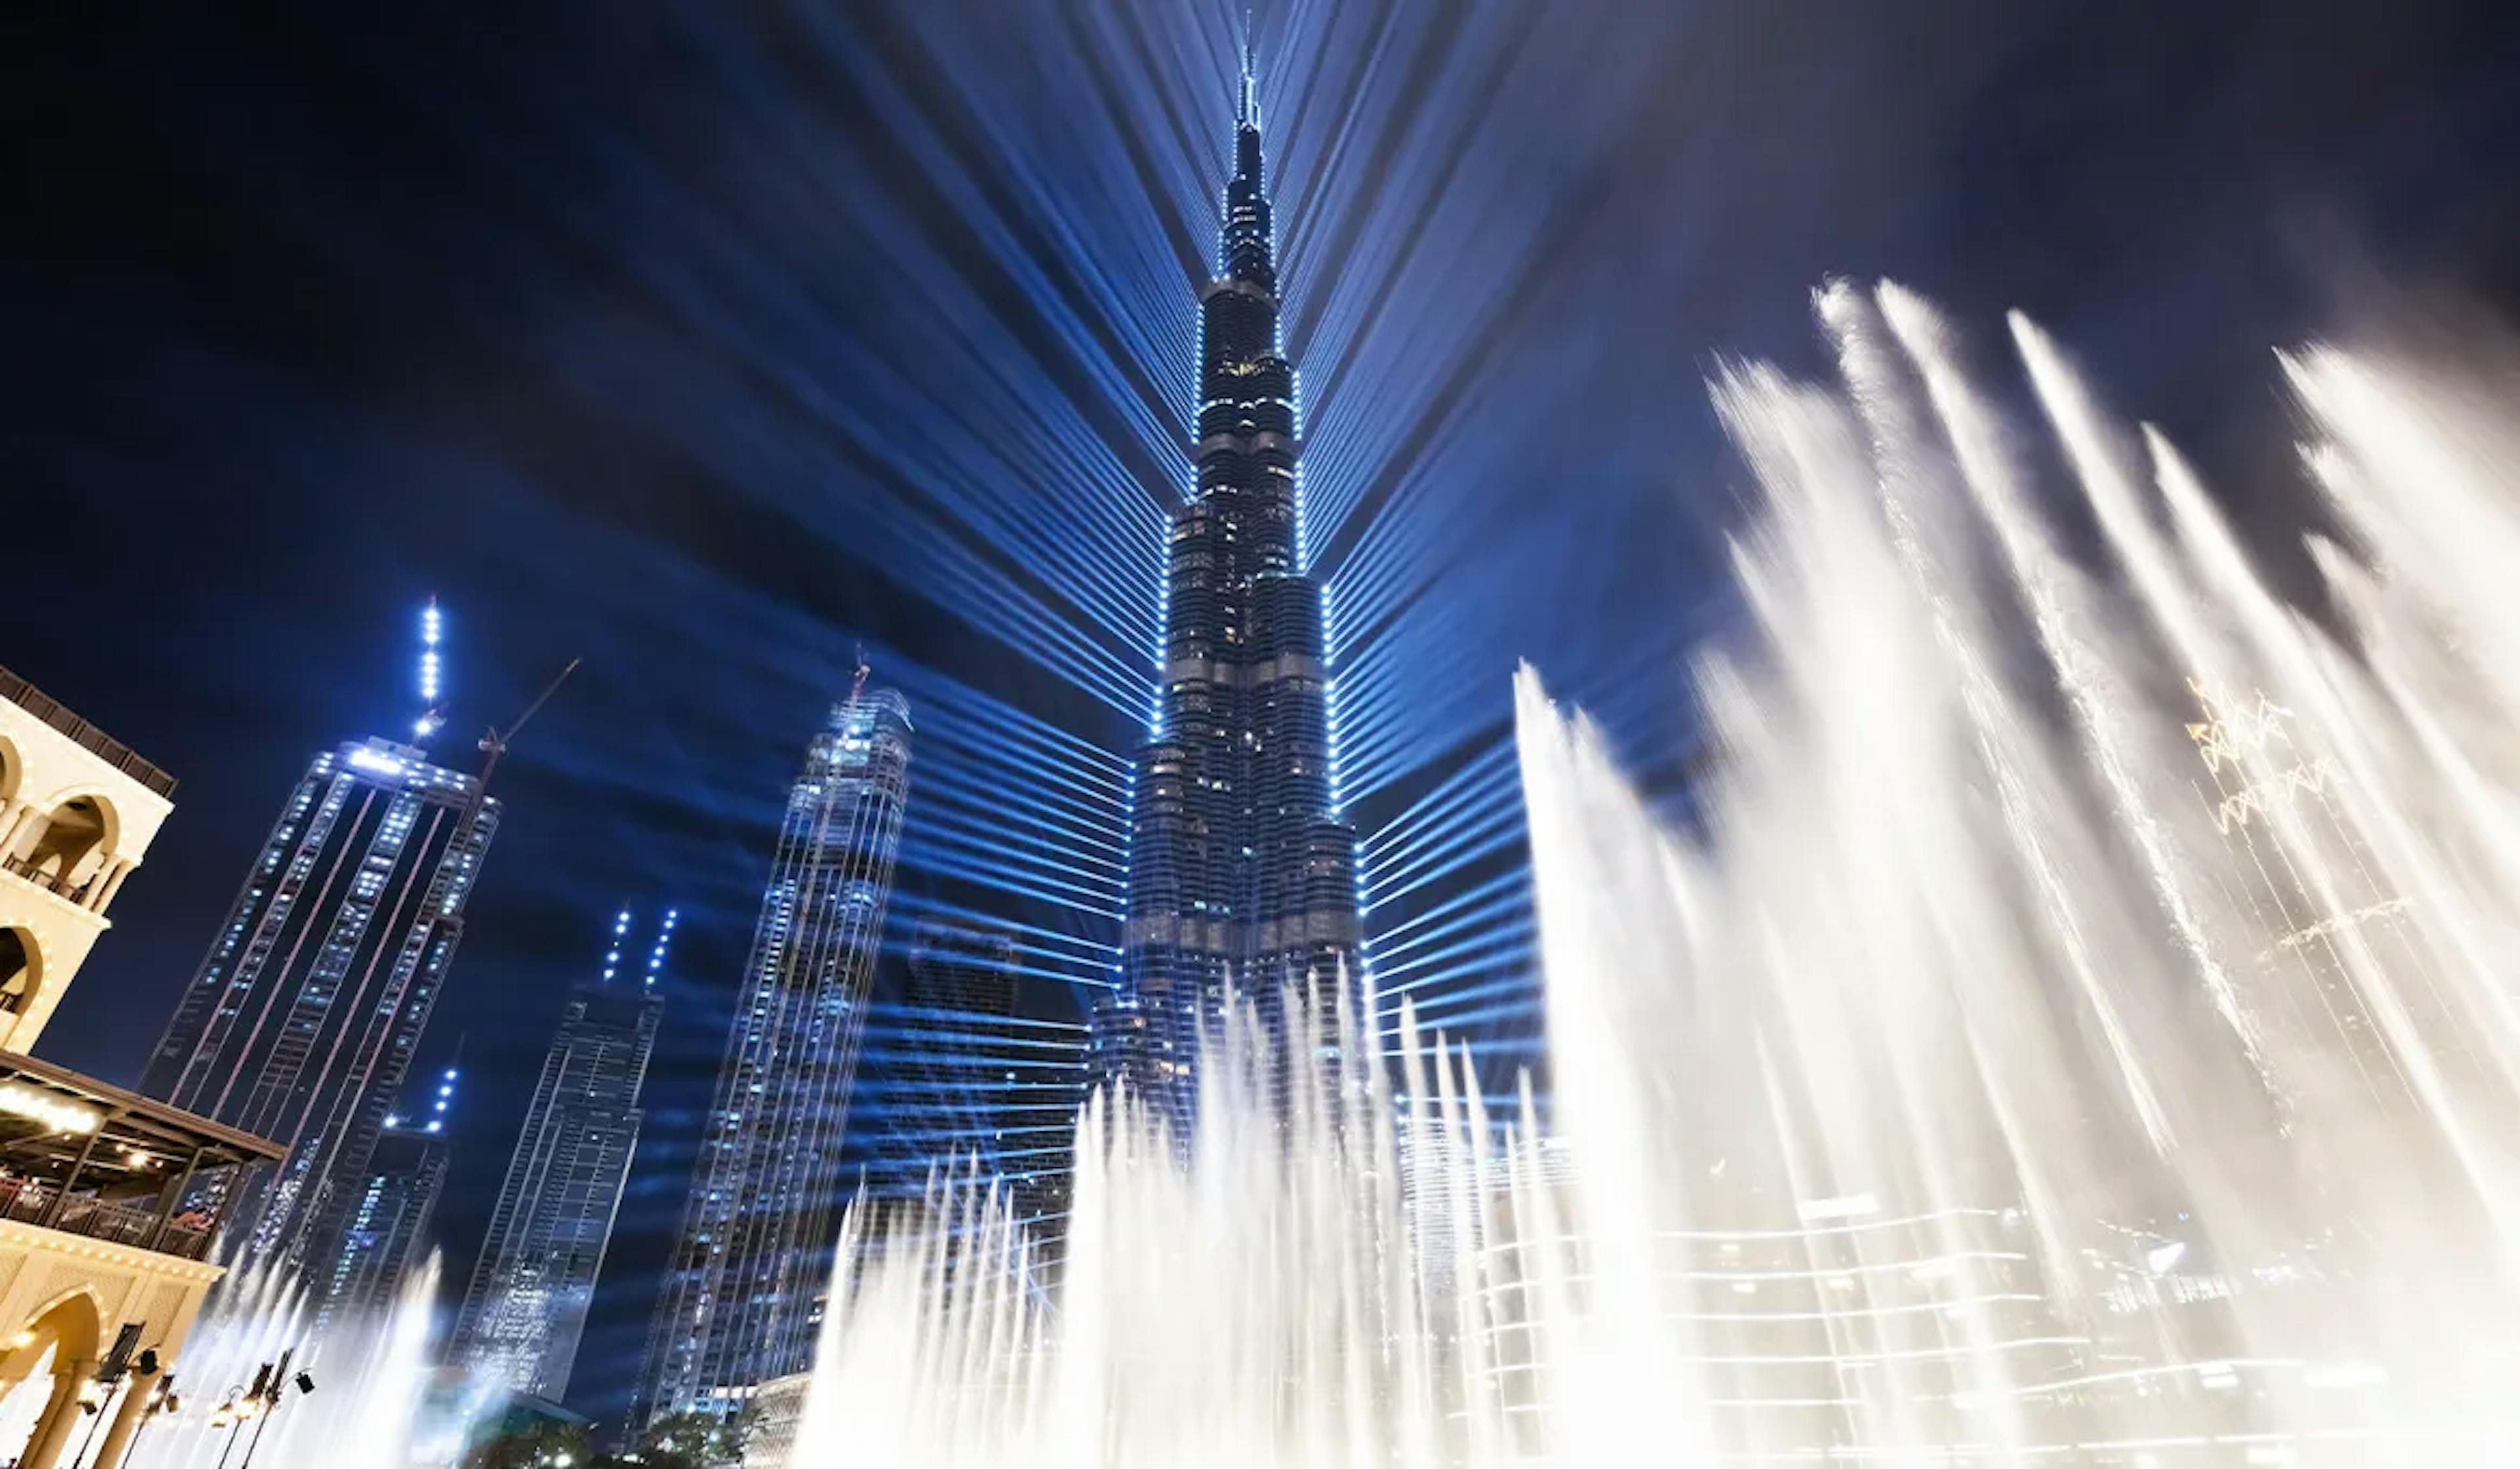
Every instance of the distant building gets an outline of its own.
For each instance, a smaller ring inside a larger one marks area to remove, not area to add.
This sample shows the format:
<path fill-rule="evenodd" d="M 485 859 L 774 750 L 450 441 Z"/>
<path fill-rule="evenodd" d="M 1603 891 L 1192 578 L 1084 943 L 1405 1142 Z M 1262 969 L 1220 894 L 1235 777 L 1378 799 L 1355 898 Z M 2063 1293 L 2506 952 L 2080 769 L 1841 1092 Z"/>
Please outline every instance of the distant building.
<path fill-rule="evenodd" d="M 791 787 L 711 1110 L 706 1118 L 683 1226 L 651 1336 L 640 1407 L 648 1420 L 676 1410 L 730 1415 L 758 1384 L 808 1365 L 826 1295 L 845 1179 L 842 1161 L 848 1099 L 884 923 L 909 783 L 913 730 L 908 702 L 894 690 L 866 688 L 863 667 L 856 687 L 809 745 L 803 770 Z"/>
<path fill-rule="evenodd" d="M 664 1011 L 653 986 L 663 968 L 678 915 L 669 910 L 658 922 L 645 960 L 627 953 L 632 916 L 626 909 L 616 918 L 599 981 L 572 989 L 541 1069 L 448 1354 L 478 1377 L 496 1377 L 520 1396 L 563 1399 L 645 1117 L 639 1099 Z M 619 976 L 634 968 L 641 973 L 636 983 Z"/>
<path fill-rule="evenodd" d="M 286 1252 L 313 1281 L 334 1279 L 384 1129 L 464 930 L 464 911 L 498 824 L 501 810 L 475 778 L 436 764 L 419 747 L 372 737 L 317 754 L 282 808 L 196 978 L 189 984 L 143 1076 L 144 1091 L 237 1128 L 280 1138 L 292 1151 L 276 1179 L 248 1197 L 239 1226 L 249 1229 L 257 1258 Z"/>
<path fill-rule="evenodd" d="M 386 1118 L 347 1219 L 320 1309 L 327 1315 L 361 1307 L 382 1307 L 393 1301 L 424 1263 L 433 1243 L 432 1229 L 450 1164 L 447 1117 L 461 1070 L 453 1065 L 440 1074 L 435 1093 L 425 1104 Z"/>
<path fill-rule="evenodd" d="M 1172 511 L 1165 619 L 1155 729 L 1138 753 L 1121 988 L 1095 1015 L 1099 1082 L 1123 1081 L 1178 1118 L 1190 1111 L 1197 1033 L 1233 984 L 1269 1005 L 1282 987 L 1315 990 L 1326 1012 L 1345 983 L 1352 1002 L 1362 1003 L 1361 930 L 1353 827 L 1342 818 L 1333 776 L 1334 744 L 1323 589 L 1307 568 L 1298 479 L 1299 419 L 1295 374 L 1280 343 L 1280 290 L 1254 85 L 1246 64 L 1232 175 L 1226 186 L 1219 276 L 1202 289 L 1195 493 Z M 1336 1032 L 1319 1022 L 1310 1036 L 1285 1038 L 1290 1046 L 1333 1046 Z"/>
<path fill-rule="evenodd" d="M 1084 1032 L 1075 1023 L 1029 1018 L 1018 1012 L 1018 950 L 1013 934 L 981 922 L 930 922 L 917 930 L 900 995 L 878 1003 L 851 1100 L 852 1164 L 863 1170 L 866 1191 L 878 1198 L 918 1197 L 934 1172 L 951 1164 L 959 1176 L 975 1170 L 983 1186 L 997 1186 L 1016 1219 L 1035 1225 L 1047 1243 L 1065 1208 L 1077 1112 L 1084 1102 L 1087 1056 Z"/>
<path fill-rule="evenodd" d="M 215 1184 L 232 1197 L 236 1178 L 280 1156 L 279 1145 L 27 1055 L 102 932 L 114 900 L 170 813 L 175 781 L 137 754 L 9 671 L 0 668 L 0 1459 L 26 1469 L 56 1469 L 74 1443 L 89 1463 L 119 1465 L 153 1397 L 151 1376 L 176 1368 L 206 1294 L 223 1271 L 210 1258 L 223 1221 L 217 1210 L 189 1208 L 187 1195 Z M 94 1418 L 79 1401 L 102 1376 L 112 1379 Z M 48 1381 L 29 1376 L 48 1358 L 55 1365 Z"/>

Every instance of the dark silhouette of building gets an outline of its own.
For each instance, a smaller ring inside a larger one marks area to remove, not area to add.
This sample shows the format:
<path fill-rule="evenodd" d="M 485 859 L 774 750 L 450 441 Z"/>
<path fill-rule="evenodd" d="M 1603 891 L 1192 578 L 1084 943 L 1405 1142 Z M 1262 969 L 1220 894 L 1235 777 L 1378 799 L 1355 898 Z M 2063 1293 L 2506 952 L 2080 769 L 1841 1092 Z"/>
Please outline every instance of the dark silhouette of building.
<path fill-rule="evenodd" d="M 981 922 L 926 922 L 915 933 L 900 994 L 878 1001 L 851 1106 L 854 1165 L 862 1171 L 864 1194 L 877 1199 L 920 1197 L 939 1168 L 999 1190 L 1016 1219 L 1034 1226 L 1041 1243 L 1051 1241 L 1065 1206 L 1076 1114 L 1084 1099 L 1085 1046 L 1077 1025 L 1020 1013 L 1018 947 L 1013 934 Z"/>
<path fill-rule="evenodd" d="M 355 1308 L 380 1308 L 392 1302 L 428 1256 L 435 1214 L 451 1162 L 446 1132 L 460 1068 L 450 1064 L 440 1076 L 433 1095 L 423 1106 L 387 1116 L 379 1132 L 366 1172 L 349 1201 L 320 1309 L 327 1317 Z"/>

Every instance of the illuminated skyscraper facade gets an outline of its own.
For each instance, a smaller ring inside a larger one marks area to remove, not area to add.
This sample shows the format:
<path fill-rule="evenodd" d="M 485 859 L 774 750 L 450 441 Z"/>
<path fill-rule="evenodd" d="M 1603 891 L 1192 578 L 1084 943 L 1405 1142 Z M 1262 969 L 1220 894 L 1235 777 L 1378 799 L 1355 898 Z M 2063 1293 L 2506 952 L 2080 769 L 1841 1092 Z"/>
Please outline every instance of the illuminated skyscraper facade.
<path fill-rule="evenodd" d="M 1155 728 L 1136 760 L 1130 878 L 1120 992 L 1096 1012 L 1095 1047 L 1101 1080 L 1123 1079 L 1178 1113 L 1187 1110 L 1197 1028 L 1232 984 L 1267 1001 L 1282 985 L 1314 986 L 1328 1005 L 1343 974 L 1357 982 L 1361 934 L 1352 827 L 1341 818 L 1332 779 L 1329 681 L 1321 589 L 1304 566 L 1297 469 L 1299 427 L 1295 374 L 1280 348 L 1280 299 L 1258 110 L 1246 67 L 1232 177 L 1225 191 L 1220 275 L 1202 289 L 1195 494 L 1171 512 L 1166 623 Z"/>
<path fill-rule="evenodd" d="M 440 1074 L 433 1096 L 424 1104 L 387 1116 L 347 1213 L 321 1308 L 324 1314 L 391 1302 L 422 1265 L 432 1242 L 431 1233 L 451 1160 L 446 1130 L 460 1069 L 451 1065 Z"/>
<path fill-rule="evenodd" d="M 465 908 L 499 822 L 500 808 L 473 777 L 436 765 L 418 747 L 374 737 L 319 754 L 292 793 L 145 1071 L 145 1092 L 290 1147 L 276 1178 L 246 1199 L 236 1228 L 252 1239 L 248 1259 L 287 1253 L 310 1281 L 333 1280 L 386 1122 L 464 930 Z"/>
<path fill-rule="evenodd" d="M 1074 1022 L 1031 1018 L 1018 1013 L 1018 948 L 1012 932 L 981 923 L 930 921 L 916 932 L 899 996 L 878 1002 L 851 1108 L 853 1171 L 862 1171 L 865 1190 L 878 1197 L 919 1197 L 938 1167 L 975 1168 L 979 1179 L 1000 1188 L 1017 1218 L 1055 1233 L 1056 1217 L 1063 1212 L 1077 1111 L 1085 1099 L 1085 1041 Z"/>
<path fill-rule="evenodd" d="M 651 1338 L 641 1402 L 650 1417 L 680 1410 L 729 1413 L 760 1383 L 806 1367 L 821 1314 L 846 1177 L 842 1162 L 847 1104 L 883 928 L 907 794 L 913 730 L 908 704 L 895 690 L 868 690 L 860 684 L 810 744 L 804 768 L 791 788 L 712 1108 L 707 1116 L 681 1235 Z"/>
<path fill-rule="evenodd" d="M 631 914 L 625 910 L 616 917 L 599 981 L 573 988 L 542 1066 L 450 1347 L 450 1358 L 476 1377 L 493 1376 L 518 1393 L 558 1401 L 564 1396 L 626 1182 L 644 1116 L 639 1100 L 665 1006 L 652 987 L 663 969 L 678 914 L 665 913 L 644 957 L 629 953 Z"/>

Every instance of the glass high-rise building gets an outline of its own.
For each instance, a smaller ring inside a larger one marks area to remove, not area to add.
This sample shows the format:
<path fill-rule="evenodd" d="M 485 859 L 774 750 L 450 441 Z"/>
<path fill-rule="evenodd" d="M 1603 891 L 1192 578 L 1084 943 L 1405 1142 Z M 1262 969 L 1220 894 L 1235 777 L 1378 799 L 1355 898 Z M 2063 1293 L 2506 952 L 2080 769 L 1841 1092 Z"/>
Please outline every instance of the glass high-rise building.
<path fill-rule="evenodd" d="M 851 1106 L 852 1167 L 863 1174 L 863 1191 L 880 1198 L 918 1198 L 925 1191 L 932 1171 L 949 1165 L 1000 1189 L 1017 1219 L 1034 1225 L 1043 1245 L 1050 1245 L 1065 1204 L 1077 1112 L 1085 1098 L 1085 1040 L 1075 1023 L 1024 1016 L 1018 1008 L 1018 945 L 1012 932 L 983 922 L 930 920 L 916 931 L 899 993 L 878 998 Z"/>
<path fill-rule="evenodd" d="M 1095 1012 L 1097 1070 L 1186 1115 L 1198 1027 L 1232 984 L 1268 1005 L 1282 986 L 1312 987 L 1328 1006 L 1344 975 L 1353 998 L 1362 988 L 1354 829 L 1342 818 L 1333 787 L 1329 687 L 1322 590 L 1305 567 L 1298 480 L 1299 421 L 1295 374 L 1280 343 L 1280 290 L 1254 85 L 1246 65 L 1232 176 L 1226 188 L 1219 275 L 1202 289 L 1195 494 L 1171 512 L 1166 625 L 1155 726 L 1136 760 L 1131 863 L 1120 989 Z"/>
<path fill-rule="evenodd" d="M 146 1069 L 141 1090 L 151 1095 L 290 1147 L 275 1178 L 248 1186 L 232 1237 L 248 1239 L 247 1259 L 286 1253 L 309 1281 L 332 1281 L 368 1184 L 382 1135 L 464 930 L 464 910 L 501 818 L 475 777 L 435 765 L 419 747 L 374 737 L 318 754 L 293 789 Z"/>
<path fill-rule="evenodd" d="M 473 1377 L 497 1379 L 517 1393 L 558 1401 L 564 1396 L 630 1170 L 644 1115 L 639 1100 L 665 1006 L 653 987 L 662 972 L 677 920 L 671 910 L 657 922 L 645 957 L 629 953 L 632 916 L 625 909 L 615 918 L 599 980 L 572 989 L 540 1071 L 448 1352 Z M 635 984 L 620 977 L 634 968 L 642 975 Z"/>
<path fill-rule="evenodd" d="M 907 795 L 913 732 L 909 706 L 898 690 L 865 689 L 862 669 L 858 686 L 812 741 L 789 796 L 711 1111 L 707 1114 L 683 1225 L 651 1337 L 640 1408 L 650 1418 L 679 1410 L 731 1413 L 758 1384 L 807 1367 L 825 1301 L 846 1177 L 842 1162 L 847 1104 L 882 933 Z"/>
<path fill-rule="evenodd" d="M 446 1134 L 447 1116 L 461 1070 L 452 1064 L 439 1075 L 434 1094 L 424 1105 L 386 1116 L 363 1178 L 347 1210 L 338 1248 L 334 1252 L 322 1307 L 325 1316 L 360 1307 L 381 1307 L 394 1300 L 425 1261 L 433 1242 L 432 1227 L 451 1161 Z"/>

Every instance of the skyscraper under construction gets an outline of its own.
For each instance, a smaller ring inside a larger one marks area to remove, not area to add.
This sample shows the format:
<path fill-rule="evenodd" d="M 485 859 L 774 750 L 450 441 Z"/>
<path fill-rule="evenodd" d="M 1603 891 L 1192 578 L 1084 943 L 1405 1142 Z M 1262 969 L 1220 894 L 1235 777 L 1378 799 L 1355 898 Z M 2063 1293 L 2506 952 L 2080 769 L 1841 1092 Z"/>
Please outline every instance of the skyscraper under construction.
<path fill-rule="evenodd" d="M 381 1139 L 464 930 L 466 905 L 500 820 L 500 802 L 483 794 L 481 779 L 435 763 L 417 745 L 371 737 L 317 754 L 289 798 L 148 1065 L 141 1088 L 148 1094 L 289 1145 L 290 1155 L 275 1179 L 252 1185 L 237 1221 L 251 1259 L 285 1255 L 313 1282 L 336 1280 Z"/>

